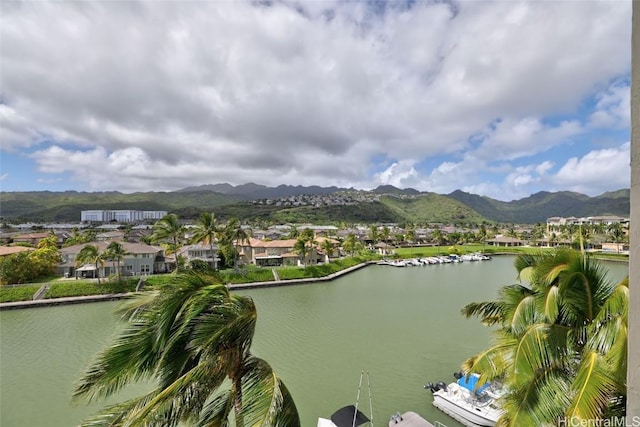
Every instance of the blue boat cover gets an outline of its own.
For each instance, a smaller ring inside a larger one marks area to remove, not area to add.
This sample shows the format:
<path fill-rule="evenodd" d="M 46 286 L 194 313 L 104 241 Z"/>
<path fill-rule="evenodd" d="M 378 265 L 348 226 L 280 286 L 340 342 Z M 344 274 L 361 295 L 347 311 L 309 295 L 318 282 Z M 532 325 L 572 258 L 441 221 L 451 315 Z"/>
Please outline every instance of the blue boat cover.
<path fill-rule="evenodd" d="M 467 389 L 473 393 L 476 387 L 479 377 L 474 374 L 462 377 L 457 381 L 458 385 L 459 385 Z M 487 382 L 480 387 L 475 392 L 476 394 L 480 394 L 491 385 Z"/>

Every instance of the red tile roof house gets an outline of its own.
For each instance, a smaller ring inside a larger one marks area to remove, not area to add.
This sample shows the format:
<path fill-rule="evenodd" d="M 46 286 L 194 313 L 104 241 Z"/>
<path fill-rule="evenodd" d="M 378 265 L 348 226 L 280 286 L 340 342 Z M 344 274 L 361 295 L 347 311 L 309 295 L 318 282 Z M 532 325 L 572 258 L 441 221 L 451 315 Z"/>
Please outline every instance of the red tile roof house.
<path fill-rule="evenodd" d="M 22 246 L 0 246 L 0 256 L 6 256 L 11 255 L 22 252 L 26 252 L 35 250 L 35 248 Z"/>
<path fill-rule="evenodd" d="M 135 276 L 170 272 L 175 268 L 175 264 L 166 259 L 163 248 L 139 243 L 121 242 L 123 248 L 128 254 L 124 256 L 120 263 L 121 273 L 125 276 Z M 110 242 L 90 242 L 92 243 L 75 245 L 60 249 L 63 262 L 58 267 L 58 273 L 67 277 L 89 277 L 93 278 L 97 277 L 95 265 L 91 265 L 87 264 L 77 267 L 75 260 L 80 250 L 89 244 L 97 246 L 100 252 L 105 251 Z M 114 266 L 114 263 L 110 261 L 105 261 L 104 267 L 99 267 L 99 277 L 106 277 L 117 274 L 118 266 Z"/>
<path fill-rule="evenodd" d="M 37 233 L 31 233 L 18 235 L 13 237 L 13 243 L 27 243 L 33 245 L 34 247 L 37 246 L 40 241 L 46 238 L 51 237 L 51 232 L 39 232 Z"/>

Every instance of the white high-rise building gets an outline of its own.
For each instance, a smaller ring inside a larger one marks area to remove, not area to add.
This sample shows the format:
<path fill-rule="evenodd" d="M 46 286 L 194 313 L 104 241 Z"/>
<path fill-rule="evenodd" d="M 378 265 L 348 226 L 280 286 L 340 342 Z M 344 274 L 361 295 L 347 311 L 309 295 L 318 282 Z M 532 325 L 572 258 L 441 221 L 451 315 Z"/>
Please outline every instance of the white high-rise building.
<path fill-rule="evenodd" d="M 149 211 L 127 210 L 88 210 L 84 211 L 81 211 L 81 222 L 116 222 L 123 223 L 153 220 L 158 220 L 167 215 L 167 211 Z"/>

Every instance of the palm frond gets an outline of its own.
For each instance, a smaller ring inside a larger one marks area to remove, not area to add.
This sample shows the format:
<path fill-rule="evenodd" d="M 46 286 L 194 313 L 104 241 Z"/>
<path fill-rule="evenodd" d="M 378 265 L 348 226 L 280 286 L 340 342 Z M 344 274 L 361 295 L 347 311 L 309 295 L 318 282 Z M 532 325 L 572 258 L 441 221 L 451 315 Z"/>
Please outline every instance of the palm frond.
<path fill-rule="evenodd" d="M 463 372 L 472 372 L 480 374 L 481 383 L 503 377 L 509 369 L 511 365 L 511 357 L 514 347 L 518 340 L 512 339 L 510 340 L 505 340 L 464 361 L 461 367 Z"/>
<path fill-rule="evenodd" d="M 520 336 L 529 326 L 537 321 L 536 301 L 533 295 L 528 295 L 519 302 L 513 311 L 510 321 L 510 326 L 513 333 Z"/>
<path fill-rule="evenodd" d="M 264 360 L 253 357 L 246 361 L 246 371 L 243 377 L 243 408 L 242 415 L 244 424 L 248 426 L 281 427 L 293 427 L 300 426 L 300 422 L 295 404 L 286 387 Z"/>
<path fill-rule="evenodd" d="M 522 387 L 511 389 L 501 402 L 505 412 L 498 424 L 506 426 L 545 426 L 556 425 L 559 418 L 563 416 L 565 408 L 571 403 L 568 396 L 569 384 L 561 373 L 557 369 L 549 368 L 541 371 L 529 382 L 525 383 Z"/>
<path fill-rule="evenodd" d="M 227 367 L 218 364 L 214 361 L 198 364 L 171 384 L 160 388 L 155 396 L 135 411 L 130 412 L 126 419 L 127 425 L 132 427 L 145 425 L 150 419 L 169 420 L 176 423 L 180 421 L 199 414 L 214 390 L 218 388 L 225 380 Z"/>
<path fill-rule="evenodd" d="M 214 399 L 206 405 L 197 424 L 198 427 L 231 427 L 230 418 L 234 408 L 235 394 L 232 390 L 225 390 L 219 392 Z"/>
<path fill-rule="evenodd" d="M 461 311 L 464 316 L 468 318 L 473 316 L 481 318 L 481 322 L 486 325 L 489 326 L 503 322 L 504 318 L 504 304 L 497 301 L 487 301 L 489 302 L 471 303 L 466 305 Z"/>
<path fill-rule="evenodd" d="M 561 366 L 565 363 L 566 349 L 566 342 L 568 329 L 557 325 L 538 323 L 530 326 L 519 340 L 518 345 L 516 346 L 513 358 L 513 372 L 511 379 L 514 387 L 518 388 L 533 381 L 540 371 L 545 371 L 554 366 Z"/>
<path fill-rule="evenodd" d="M 592 420 L 600 418 L 603 414 L 616 390 L 616 382 L 611 372 L 611 368 L 602 355 L 595 351 L 590 351 L 583 355 L 582 360 L 571 388 L 573 396 L 572 401 L 566 412 L 567 418 L 575 419 Z"/>

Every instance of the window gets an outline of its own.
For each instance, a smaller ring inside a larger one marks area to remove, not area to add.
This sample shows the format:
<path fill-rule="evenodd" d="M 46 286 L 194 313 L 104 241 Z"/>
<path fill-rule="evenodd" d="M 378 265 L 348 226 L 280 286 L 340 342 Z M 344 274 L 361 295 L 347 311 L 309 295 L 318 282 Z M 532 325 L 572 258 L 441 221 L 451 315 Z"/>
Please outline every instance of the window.
<path fill-rule="evenodd" d="M 140 268 L 141 275 L 142 274 L 149 274 L 150 272 L 150 265 L 146 264 L 142 264 Z"/>

